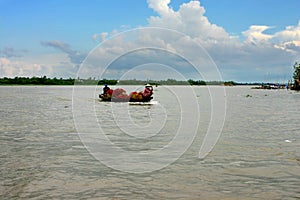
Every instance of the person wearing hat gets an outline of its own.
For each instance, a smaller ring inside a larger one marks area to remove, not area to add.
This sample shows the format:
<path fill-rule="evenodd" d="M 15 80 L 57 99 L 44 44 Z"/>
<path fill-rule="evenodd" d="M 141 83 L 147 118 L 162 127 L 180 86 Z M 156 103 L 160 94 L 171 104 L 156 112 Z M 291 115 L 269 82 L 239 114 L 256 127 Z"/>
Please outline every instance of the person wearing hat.
<path fill-rule="evenodd" d="M 145 87 L 143 94 L 143 97 L 147 97 L 145 98 L 152 96 L 153 92 L 153 88 L 150 84 L 146 84 Z"/>

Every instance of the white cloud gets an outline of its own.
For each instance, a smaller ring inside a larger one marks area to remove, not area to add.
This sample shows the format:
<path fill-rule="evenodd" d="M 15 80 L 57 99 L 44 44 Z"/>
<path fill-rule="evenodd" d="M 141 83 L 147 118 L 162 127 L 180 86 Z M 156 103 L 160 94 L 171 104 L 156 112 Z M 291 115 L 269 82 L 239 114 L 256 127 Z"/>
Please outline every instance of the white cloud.
<path fill-rule="evenodd" d="M 289 26 L 284 30 L 270 34 L 264 33 L 273 27 L 266 25 L 251 25 L 248 30 L 241 32 L 245 38 L 232 37 L 225 29 L 215 24 L 212 24 L 205 15 L 205 9 L 201 5 L 199 1 L 192 1 L 182 4 L 177 11 L 168 6 L 171 1 L 162 1 L 148 0 L 149 6 L 157 12 L 159 16 L 153 16 L 148 19 L 149 26 L 169 28 L 182 32 L 189 36 L 191 40 L 198 42 L 206 49 L 223 73 L 225 80 L 228 77 L 235 77 L 234 80 L 242 80 L 245 78 L 256 80 L 262 77 L 266 73 L 274 73 L 273 77 L 282 76 L 289 78 L 291 65 L 294 61 L 300 57 L 300 20 L 297 26 Z M 193 52 L 192 47 L 186 48 L 186 44 L 182 43 L 182 50 Z"/>
<path fill-rule="evenodd" d="M 168 6 L 171 1 L 172 0 L 147 0 L 149 7 L 153 9 L 155 11 L 160 15 L 162 16 L 169 15 L 175 12 Z"/>
<path fill-rule="evenodd" d="M 10 60 L 6 58 L 0 58 L 0 63 L 2 67 L 2 65 L 6 65 L 10 64 Z"/>
<path fill-rule="evenodd" d="M 154 46 L 179 55 L 188 54 L 191 60 L 198 60 L 202 56 L 197 50 L 197 44 L 202 45 L 216 63 L 223 74 L 225 79 L 231 78 L 239 81 L 249 78 L 247 81 L 259 79 L 267 73 L 289 76 L 291 66 L 296 59 L 300 59 L 300 22 L 294 26 L 289 26 L 284 30 L 278 31 L 274 33 L 265 33 L 269 30 L 272 31 L 271 26 L 265 25 L 253 25 L 247 30 L 241 33 L 243 37 L 232 36 L 221 26 L 210 22 L 209 17 L 205 16 L 205 8 L 201 5 L 200 1 L 190 1 L 179 6 L 178 10 L 174 10 L 170 5 L 171 0 L 147 0 L 149 7 L 155 11 L 158 15 L 149 17 L 147 27 L 158 27 L 174 30 L 183 33 L 180 38 L 177 34 L 172 34 L 166 31 L 152 31 L 140 29 L 130 36 L 124 38 L 117 29 L 109 33 L 105 32 L 101 33 L 97 33 L 92 36 L 92 40 L 104 42 L 100 48 L 90 55 L 88 60 L 85 64 L 89 66 L 85 73 L 89 76 L 96 76 L 100 73 L 99 68 L 105 68 L 115 56 L 128 54 L 128 49 Z M 29 72 L 36 73 L 43 72 L 57 76 L 68 76 L 71 74 L 75 74 L 78 66 L 87 53 L 81 53 L 71 48 L 69 44 L 62 41 L 53 40 L 41 42 L 45 46 L 50 46 L 61 51 L 63 56 L 54 56 L 50 59 L 36 58 L 33 61 L 23 57 L 22 61 L 15 57 L 11 60 L 1 58 L 1 70 L 6 69 L 5 73 L 17 75 L 22 72 L 17 67 L 25 66 L 22 73 Z M 115 65 L 112 70 L 116 75 L 118 70 L 121 72 L 135 65 L 145 64 L 152 61 L 160 62 L 165 65 L 169 64 L 176 67 L 176 69 L 184 71 L 186 66 L 182 64 L 182 60 L 158 52 L 144 51 L 140 51 L 132 57 L 130 54 L 120 59 L 119 66 Z M 109 35 L 111 39 L 106 39 Z M 100 57 L 103 62 L 99 62 Z M 156 70 L 159 75 L 160 71 Z"/>
<path fill-rule="evenodd" d="M 148 0 L 149 6 L 155 10 L 160 16 L 153 16 L 149 18 L 148 22 L 150 27 L 160 27 L 167 28 L 179 31 L 184 33 L 194 38 L 200 38 L 204 40 L 210 40 L 214 41 L 219 40 L 229 39 L 229 36 L 223 28 L 209 22 L 208 18 L 205 15 L 204 17 L 205 11 L 204 7 L 201 6 L 199 1 L 191 1 L 187 3 L 183 3 L 180 7 L 178 11 L 174 11 L 172 8 L 168 7 L 170 1 L 166 0 L 162 1 L 152 0 Z"/>
<path fill-rule="evenodd" d="M 202 55 L 196 49 L 197 44 L 202 45 L 217 64 L 223 74 L 225 79 L 231 78 L 240 81 L 245 81 L 261 79 L 267 73 L 272 73 L 280 75 L 289 76 L 291 65 L 295 59 L 299 58 L 300 23 L 296 26 L 289 26 L 285 30 L 270 34 L 265 33 L 268 29 L 274 28 L 267 25 L 253 25 L 242 33 L 244 37 L 231 36 L 223 27 L 211 23 L 205 15 L 205 8 L 201 5 L 199 1 L 191 1 L 180 5 L 178 11 L 169 6 L 171 0 L 147 0 L 149 7 L 153 9 L 158 15 L 149 17 L 147 27 L 165 28 L 184 33 L 180 39 L 177 34 L 171 34 L 164 31 L 159 32 L 146 30 L 145 32 L 141 29 L 137 35 L 136 33 L 127 39 L 117 35 L 118 31 L 114 30 L 110 35 L 118 36 L 112 38 L 109 46 L 103 46 L 95 51 L 99 51 L 90 56 L 90 66 L 100 66 L 99 61 L 96 57 L 106 58 L 107 61 L 102 62 L 109 64 L 109 60 L 116 55 L 128 54 L 127 49 L 133 49 L 136 47 L 147 47 L 155 45 L 156 47 L 164 49 L 179 55 L 188 54 L 191 60 L 198 60 Z M 132 57 L 127 55 L 118 66 L 114 66 L 114 75 L 118 68 L 120 73 L 134 65 L 149 62 L 151 59 L 162 64 L 169 64 L 173 66 L 181 66 L 183 72 L 185 69 L 180 60 L 176 59 L 170 60 L 171 56 L 159 57 L 148 52 L 144 51 Z M 94 35 L 94 39 L 107 37 L 107 32 L 101 36 L 101 34 Z M 204 64 L 209 62 L 203 60 Z M 97 74 L 97 71 L 92 72 Z M 159 72 L 157 71 L 159 77 Z"/>
<path fill-rule="evenodd" d="M 297 26 L 287 26 L 285 30 L 275 33 L 272 40 L 274 41 L 275 45 L 274 44 L 275 47 L 289 52 L 297 56 L 299 60 L 300 54 L 300 21 L 299 21 Z"/>
<path fill-rule="evenodd" d="M 272 35 L 264 34 L 263 32 L 272 27 L 267 26 L 263 26 L 253 25 L 246 31 L 242 33 L 246 36 L 246 42 L 256 44 L 265 43 L 269 41 L 273 36 Z"/>
<path fill-rule="evenodd" d="M 0 74 L 5 76 L 9 76 L 9 77 L 13 76 L 14 72 L 14 70 L 11 66 L 11 61 L 7 58 L 0 58 Z"/>
<path fill-rule="evenodd" d="M 17 61 L 12 61 L 6 58 L 0 58 L 0 64 L 1 74 L 8 77 L 23 76 L 32 76 L 32 74 L 39 72 L 41 72 L 42 68 L 40 64 L 28 64 Z"/>
<path fill-rule="evenodd" d="M 286 27 L 286 29 L 282 31 L 280 31 L 274 34 L 274 38 L 275 38 L 277 42 L 281 42 L 296 41 L 300 41 L 300 19 L 297 26 L 290 26 Z"/>
<path fill-rule="evenodd" d="M 38 57 L 34 56 L 30 56 L 11 59 L 0 57 L 0 77 L 11 77 L 22 76 L 27 77 L 38 76 L 38 77 L 42 76 L 55 77 L 53 76 L 67 78 L 71 77 L 75 77 L 76 73 L 78 69 L 75 64 L 70 63 L 68 56 L 64 53 L 57 53 L 53 54 L 47 54 L 39 55 Z"/>

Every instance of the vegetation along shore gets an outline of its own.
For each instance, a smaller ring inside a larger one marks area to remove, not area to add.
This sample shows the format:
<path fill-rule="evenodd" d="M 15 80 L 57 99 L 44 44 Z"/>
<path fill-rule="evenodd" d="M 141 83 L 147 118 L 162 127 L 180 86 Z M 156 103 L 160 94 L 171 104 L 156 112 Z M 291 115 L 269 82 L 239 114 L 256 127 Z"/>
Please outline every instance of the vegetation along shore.
<path fill-rule="evenodd" d="M 177 80 L 173 79 L 161 80 L 141 80 L 133 79 L 127 80 L 105 79 L 98 80 L 95 78 L 80 79 L 82 78 L 75 79 L 73 78 L 51 78 L 44 76 L 42 77 L 18 77 L 10 78 L 6 77 L 0 78 L 0 85 L 75 85 L 73 84 L 80 85 L 102 85 L 106 84 L 111 85 L 143 85 L 147 83 L 154 85 L 223 85 L 227 86 L 242 85 L 258 85 L 262 83 L 240 83 L 233 81 L 214 81 L 194 80 L 190 79 L 186 81 Z"/>

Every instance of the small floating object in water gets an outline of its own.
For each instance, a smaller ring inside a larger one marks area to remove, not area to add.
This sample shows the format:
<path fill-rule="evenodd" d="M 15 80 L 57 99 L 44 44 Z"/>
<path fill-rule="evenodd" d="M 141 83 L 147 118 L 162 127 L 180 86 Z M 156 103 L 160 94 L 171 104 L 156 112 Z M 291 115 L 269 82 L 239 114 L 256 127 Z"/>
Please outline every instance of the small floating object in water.
<path fill-rule="evenodd" d="M 247 98 L 251 97 L 253 97 L 249 94 L 246 95 Z"/>
<path fill-rule="evenodd" d="M 287 143 L 291 143 L 293 141 L 286 139 L 285 142 Z"/>

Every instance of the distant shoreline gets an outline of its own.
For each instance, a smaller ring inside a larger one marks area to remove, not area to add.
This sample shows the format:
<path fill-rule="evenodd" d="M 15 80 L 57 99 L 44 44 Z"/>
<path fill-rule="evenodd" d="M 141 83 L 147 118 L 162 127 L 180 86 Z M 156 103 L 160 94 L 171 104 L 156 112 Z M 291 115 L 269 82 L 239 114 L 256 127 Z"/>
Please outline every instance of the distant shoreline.
<path fill-rule="evenodd" d="M 161 80 L 138 80 L 134 79 L 126 80 L 104 79 L 98 80 L 96 78 L 80 79 L 81 78 L 76 79 L 70 78 L 66 79 L 60 78 L 49 78 L 44 76 L 42 77 L 21 77 L 9 78 L 5 77 L 0 79 L 0 86 L 16 86 L 20 85 L 25 86 L 65 86 L 70 85 L 68 86 L 75 85 L 102 85 L 106 84 L 111 85 L 143 85 L 147 83 L 154 85 L 194 85 L 199 86 L 204 85 L 202 86 L 217 85 L 229 86 L 244 85 L 251 85 L 249 86 L 257 85 L 261 85 L 261 83 L 240 83 L 233 81 L 212 81 L 194 80 L 190 79 L 186 81 L 177 80 L 173 79 Z"/>

